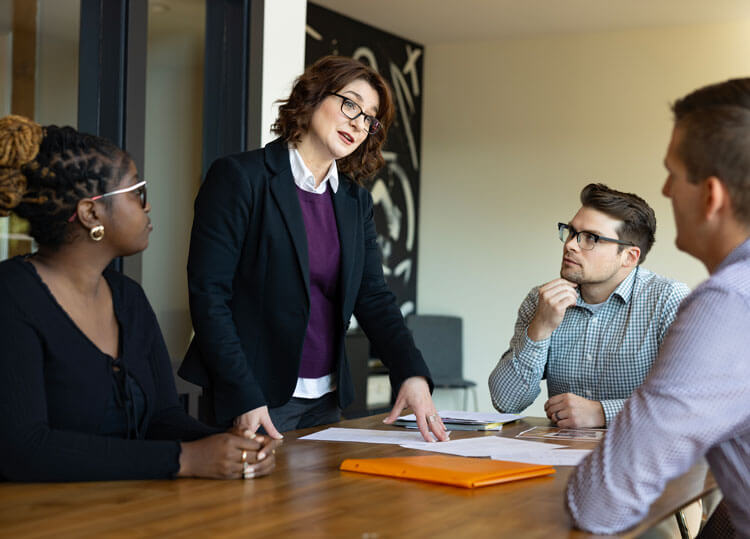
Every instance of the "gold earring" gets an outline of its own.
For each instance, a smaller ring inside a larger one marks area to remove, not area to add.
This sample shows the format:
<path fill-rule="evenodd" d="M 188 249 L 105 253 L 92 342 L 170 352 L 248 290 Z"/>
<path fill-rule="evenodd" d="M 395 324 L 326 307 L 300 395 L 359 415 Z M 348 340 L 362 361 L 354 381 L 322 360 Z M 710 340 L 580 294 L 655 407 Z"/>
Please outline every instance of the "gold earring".
<path fill-rule="evenodd" d="M 98 225 L 89 230 L 89 235 L 92 240 L 97 242 L 102 240 L 104 236 L 104 229 L 103 225 Z"/>

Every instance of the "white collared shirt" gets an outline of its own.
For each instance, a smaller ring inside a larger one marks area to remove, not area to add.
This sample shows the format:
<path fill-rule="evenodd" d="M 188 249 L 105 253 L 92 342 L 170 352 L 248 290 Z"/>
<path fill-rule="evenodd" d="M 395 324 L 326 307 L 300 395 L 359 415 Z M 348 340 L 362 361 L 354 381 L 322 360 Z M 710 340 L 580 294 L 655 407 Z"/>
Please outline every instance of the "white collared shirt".
<path fill-rule="evenodd" d="M 339 181 L 336 163 L 334 159 L 321 184 L 316 188 L 314 175 L 305 164 L 301 156 L 296 148 L 289 147 L 289 156 L 292 174 L 296 185 L 304 191 L 321 195 L 325 193 L 329 182 L 333 193 L 337 192 L 339 185 Z M 334 373 L 318 378 L 303 378 L 299 377 L 292 397 L 311 399 L 318 398 L 336 389 L 336 378 Z"/>
<path fill-rule="evenodd" d="M 290 147 L 289 152 L 290 162 L 292 174 L 296 185 L 301 189 L 307 192 L 318 194 L 326 193 L 327 183 L 330 183 L 332 191 L 336 193 L 339 186 L 339 180 L 336 162 L 334 160 L 324 178 L 318 187 L 315 187 L 315 177 L 304 162 L 301 156 L 296 148 Z"/>

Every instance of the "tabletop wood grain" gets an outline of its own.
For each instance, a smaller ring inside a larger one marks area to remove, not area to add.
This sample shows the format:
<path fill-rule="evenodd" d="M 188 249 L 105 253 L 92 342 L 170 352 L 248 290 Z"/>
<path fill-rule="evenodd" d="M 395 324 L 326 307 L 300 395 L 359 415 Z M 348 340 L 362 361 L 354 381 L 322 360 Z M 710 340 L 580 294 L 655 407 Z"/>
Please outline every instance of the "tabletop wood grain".
<path fill-rule="evenodd" d="M 347 537 L 367 539 L 394 537 L 521 537 L 525 538 L 592 537 L 573 528 L 564 507 L 563 492 L 572 467 L 557 467 L 556 475 L 475 489 L 467 489 L 338 471 L 342 459 L 425 454 L 391 445 L 297 440 L 321 427 L 286 433 L 283 446 L 277 452 L 277 468 L 271 476 L 252 480 L 219 481 L 194 479 L 53 484 L 0 483 L 0 537 L 95 537 L 107 536 L 150 537 Z M 661 498 L 653 506 L 646 521 L 622 536 L 633 537 L 716 486 L 705 465 L 698 465 L 670 484 Z M 338 423 L 342 427 L 393 429 L 382 424 L 382 415 Z M 513 436 L 532 425 L 548 425 L 547 420 L 528 418 L 504 427 L 501 436 Z M 579 448 L 593 448 L 592 442 L 554 442 Z M 453 432 L 452 439 L 483 434 L 478 432 Z"/>

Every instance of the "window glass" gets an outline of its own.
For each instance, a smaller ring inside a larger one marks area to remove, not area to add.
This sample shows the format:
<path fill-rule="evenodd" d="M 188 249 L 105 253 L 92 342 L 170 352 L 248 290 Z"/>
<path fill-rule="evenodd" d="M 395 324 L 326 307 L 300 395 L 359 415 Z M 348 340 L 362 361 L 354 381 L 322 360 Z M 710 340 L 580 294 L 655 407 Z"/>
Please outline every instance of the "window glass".
<path fill-rule="evenodd" d="M 155 310 L 169 350 L 173 357 L 182 358 L 192 333 L 188 302 L 186 269 L 194 200 L 201 182 L 203 74 L 205 42 L 205 0 L 155 0 L 150 3 L 148 26 L 145 153 L 143 176 L 148 182 L 149 197 L 152 207 L 150 217 L 154 226 L 149 245 L 142 257 L 142 284 Z"/>
<path fill-rule="evenodd" d="M 14 2 L 10 0 L 0 0 L 0 116 L 19 114 L 32 118 L 42 125 L 77 125 L 79 20 L 80 14 L 80 0 L 42 0 L 17 3 L 18 11 L 14 12 Z M 28 223 L 12 214 L 7 217 L 0 217 L 0 260 L 34 251 L 35 245 L 28 233 Z"/>

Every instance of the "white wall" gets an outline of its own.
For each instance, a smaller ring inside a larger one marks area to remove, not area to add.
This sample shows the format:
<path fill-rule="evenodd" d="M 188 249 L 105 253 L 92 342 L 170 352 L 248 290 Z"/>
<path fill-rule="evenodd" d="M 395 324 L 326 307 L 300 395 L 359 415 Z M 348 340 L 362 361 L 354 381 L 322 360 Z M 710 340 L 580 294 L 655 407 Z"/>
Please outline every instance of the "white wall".
<path fill-rule="evenodd" d="M 418 306 L 421 313 L 457 314 L 464 318 L 465 376 L 479 384 L 480 409 L 492 410 L 486 377 L 508 345 L 518 307 L 530 288 L 558 276 L 562 247 L 556 236 L 556 222 L 568 220 L 579 207 L 578 192 L 592 179 L 643 196 L 657 211 L 657 241 L 645 264 L 650 270 L 685 281 L 692 287 L 707 276 L 703 266 L 673 247 L 675 231 L 669 203 L 659 192 L 665 177 L 662 161 L 671 131 L 670 102 L 699 86 L 731 77 L 750 75 L 750 20 L 736 23 L 440 45 L 428 46 L 425 55 L 423 166 L 421 182 L 420 260 L 418 278 Z M 540 416 L 547 389 L 529 413 Z M 438 407 L 452 407 L 451 398 L 438 393 Z"/>
<path fill-rule="evenodd" d="M 293 81 L 304 71 L 305 45 L 306 0 L 267 0 L 264 6 L 263 59 L 261 138 L 262 146 L 277 138 L 269 131 L 277 116 L 278 106 L 275 101 L 289 96 Z"/>

